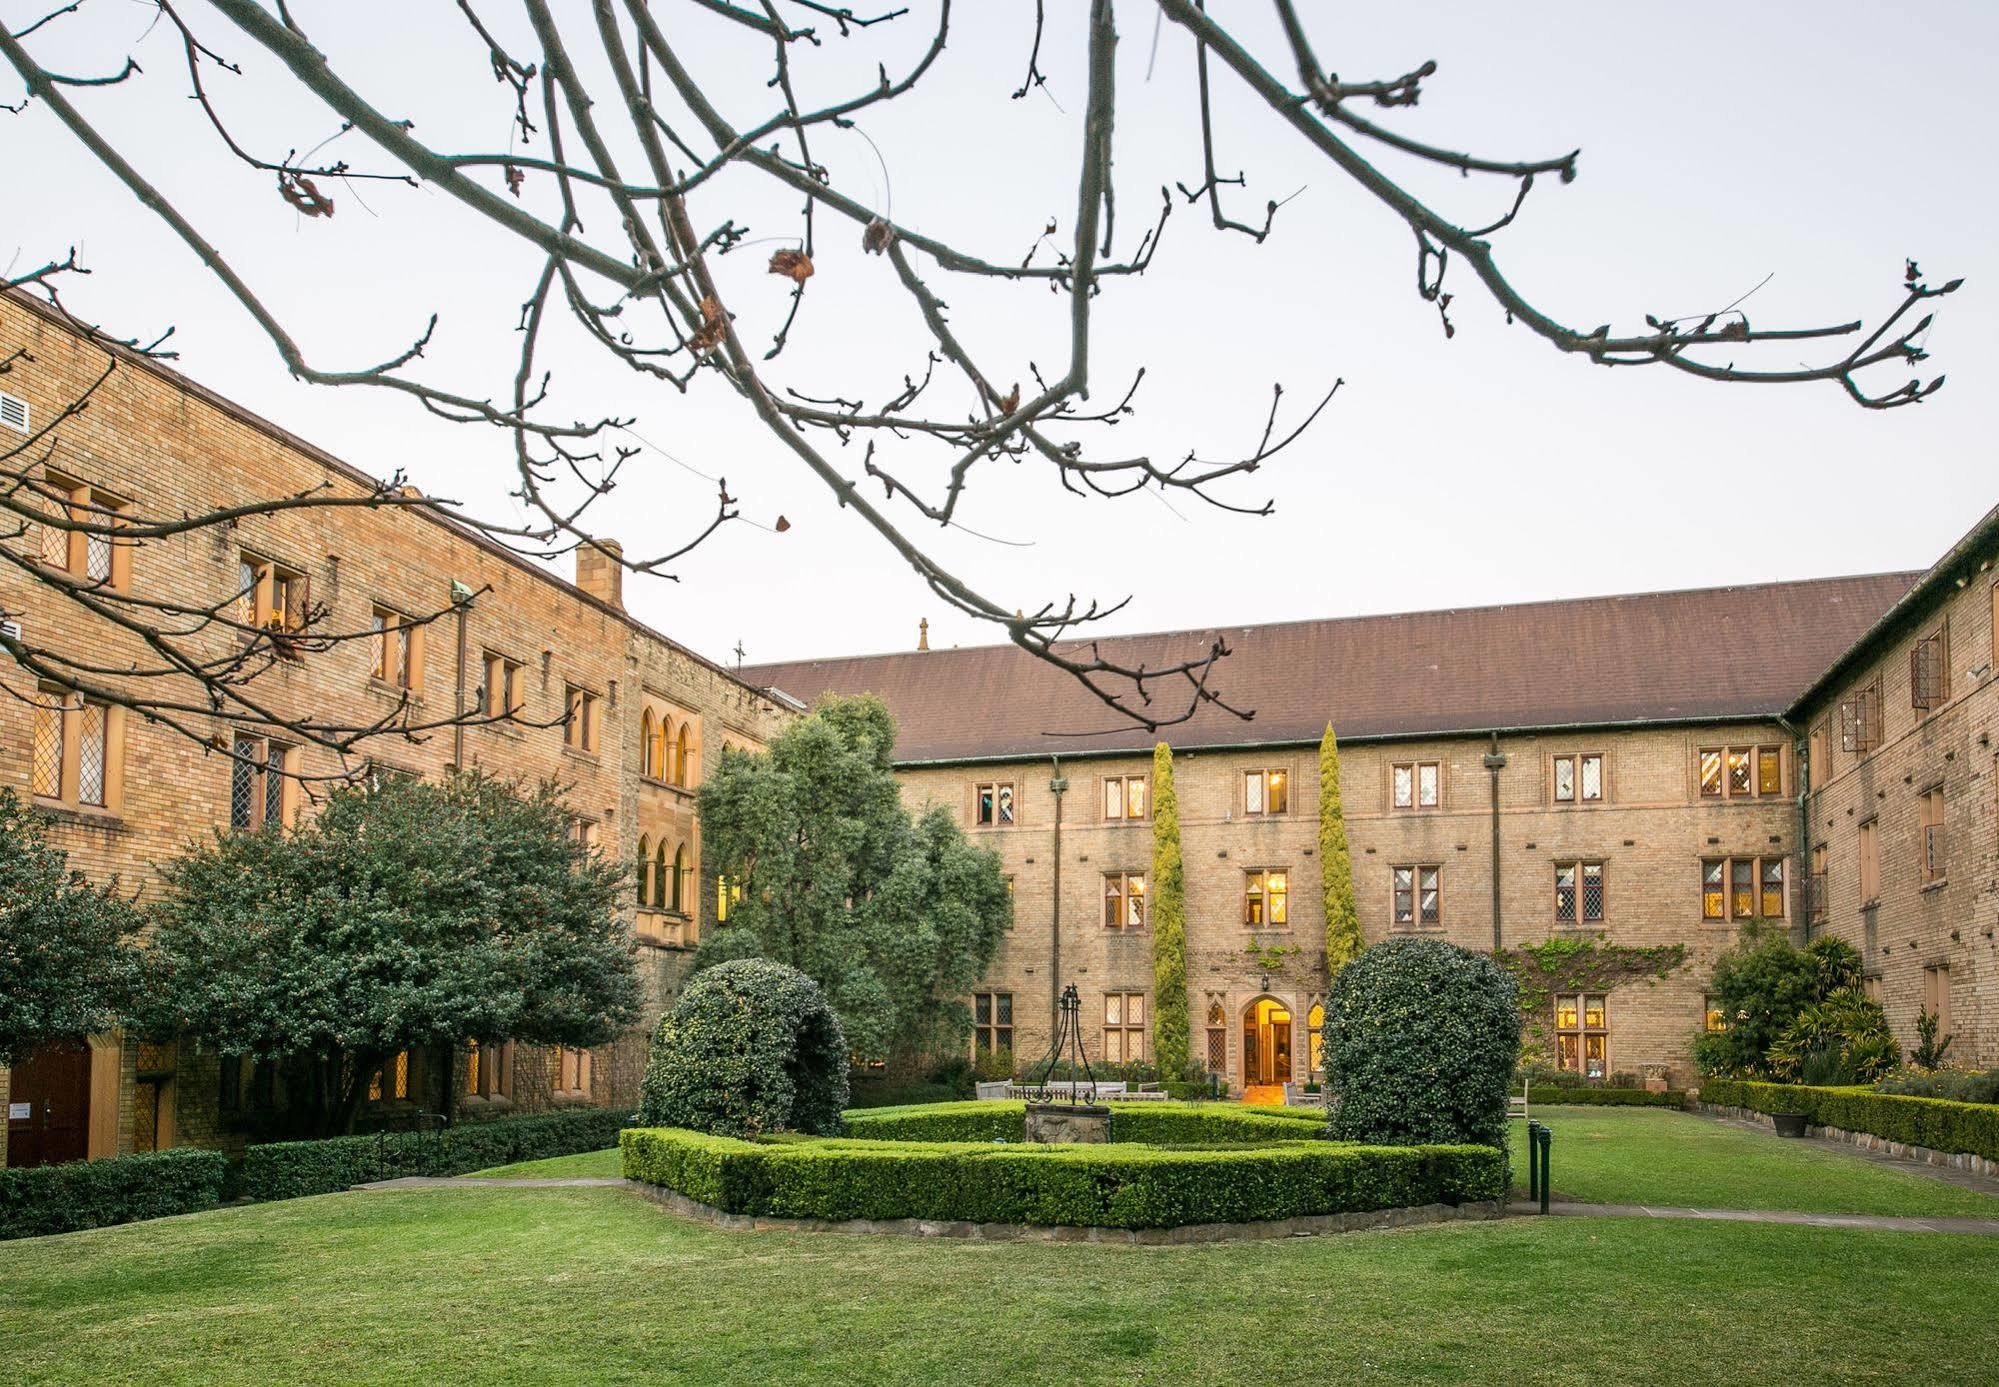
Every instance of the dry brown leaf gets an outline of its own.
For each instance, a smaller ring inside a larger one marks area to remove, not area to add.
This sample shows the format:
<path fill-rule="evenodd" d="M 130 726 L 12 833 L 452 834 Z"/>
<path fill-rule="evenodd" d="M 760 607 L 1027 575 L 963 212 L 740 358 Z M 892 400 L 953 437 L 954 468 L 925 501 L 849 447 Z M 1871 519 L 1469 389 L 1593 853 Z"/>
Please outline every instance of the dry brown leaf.
<path fill-rule="evenodd" d="M 998 406 L 1001 414 L 1010 414 L 1019 407 L 1021 393 L 1019 384 L 1015 383 L 1010 392 L 998 400 Z"/>
<path fill-rule="evenodd" d="M 712 349 L 722 341 L 727 327 L 727 319 L 718 300 L 711 295 L 704 296 L 699 305 L 703 320 L 702 326 L 691 337 L 690 342 L 696 352 L 705 352 Z"/>
<path fill-rule="evenodd" d="M 794 282 L 801 285 L 816 272 L 811 258 L 801 250 L 782 249 L 772 254 L 768 267 L 770 273 L 790 277 Z"/>
<path fill-rule="evenodd" d="M 894 238 L 893 228 L 882 218 L 873 218 L 864 230 L 863 241 L 863 250 L 869 253 L 878 254 L 884 253 Z"/>
<path fill-rule="evenodd" d="M 523 169 L 514 165 L 506 165 L 505 170 L 505 179 L 509 191 L 514 197 L 519 198 L 525 175 Z"/>
<path fill-rule="evenodd" d="M 334 205 L 331 199 L 321 194 L 309 178 L 286 171 L 279 171 L 278 182 L 281 196 L 303 215 L 310 217 L 329 217 L 333 215 Z"/>

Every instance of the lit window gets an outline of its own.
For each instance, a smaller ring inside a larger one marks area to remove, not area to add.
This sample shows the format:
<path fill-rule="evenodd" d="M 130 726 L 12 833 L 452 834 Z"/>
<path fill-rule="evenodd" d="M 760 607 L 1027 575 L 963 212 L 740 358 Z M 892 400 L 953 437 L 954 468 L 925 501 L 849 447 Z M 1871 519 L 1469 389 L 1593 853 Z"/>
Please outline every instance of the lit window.
<path fill-rule="evenodd" d="M 1011 1050 L 1013 1042 L 1013 995 L 1009 992 L 982 992 L 974 995 L 974 1041 L 977 1052 L 991 1053 L 997 1050 Z"/>
<path fill-rule="evenodd" d="M 1107 1063 L 1134 1063 L 1143 1062 L 1145 1046 L 1145 996 L 1142 992 L 1105 993 L 1103 1057 Z"/>
<path fill-rule="evenodd" d="M 1104 874 L 1104 926 L 1112 930 L 1134 930 L 1145 926 L 1146 879 L 1144 873 L 1121 872 Z"/>
<path fill-rule="evenodd" d="M 511 1097 L 513 1084 L 513 1047 L 511 1042 L 483 1045 L 475 1040 L 467 1043 L 465 1096 L 470 1099 L 487 1101 Z"/>
<path fill-rule="evenodd" d="M 1104 800 L 1104 817 L 1109 820 L 1142 820 L 1147 816 L 1148 788 L 1148 777 L 1143 775 L 1106 777 L 1103 782 Z"/>
<path fill-rule="evenodd" d="M 1726 1018 L 1718 999 L 1708 995 L 1703 1001 L 1704 1029 L 1709 1032 L 1720 1032 L 1728 1029 Z"/>
<path fill-rule="evenodd" d="M 1246 772 L 1244 783 L 1244 810 L 1247 815 L 1271 815 L 1288 813 L 1288 775 L 1283 769 L 1260 769 Z"/>
<path fill-rule="evenodd" d="M 305 631 L 309 623 L 309 582 L 299 571 L 245 553 L 240 558 L 237 594 L 238 617 L 243 625 L 282 636 L 297 636 Z M 280 639 L 275 645 L 281 654 L 296 655 L 297 647 Z"/>
<path fill-rule="evenodd" d="M 1766 858 L 1703 858 L 1701 868 L 1702 918 L 1711 921 L 1730 919 L 1745 920 L 1758 917 L 1776 919 L 1785 916 L 1785 859 L 1778 857 Z"/>
<path fill-rule="evenodd" d="M 982 827 L 1011 826 L 1015 823 L 1015 800 L 1014 787 L 1011 782 L 997 782 L 976 785 L 975 824 Z"/>
<path fill-rule="evenodd" d="M 1557 997 L 1555 1007 L 1559 1063 L 1562 1069 L 1581 1074 L 1591 1080 L 1603 1080 L 1608 1074 L 1607 1051 L 1608 1031 L 1604 996 L 1599 994 L 1580 994 Z"/>
<path fill-rule="evenodd" d="M 1309 1009 L 1307 1019 L 1309 1068 L 1311 1074 L 1323 1073 L 1323 1035 L 1325 1012 L 1322 1002 L 1314 1001 Z"/>
<path fill-rule="evenodd" d="M 1227 1072 L 1227 1036 L 1226 1013 L 1219 1002 L 1211 1002 L 1208 1009 L 1206 1025 L 1206 1068 L 1209 1073 L 1220 1074 Z"/>
<path fill-rule="evenodd" d="M 742 897 L 742 888 L 741 883 L 724 874 L 717 874 L 716 917 L 718 922 L 726 921 L 732 904 L 740 901 Z"/>
<path fill-rule="evenodd" d="M 1244 923 L 1251 928 L 1283 928 L 1288 926 L 1288 871 L 1281 869 L 1249 869 L 1245 874 Z"/>
<path fill-rule="evenodd" d="M 368 1101 L 372 1103 L 407 1100 L 410 1096 L 411 1076 L 411 1058 L 408 1049 L 399 1052 L 371 1075 L 368 1091 Z"/>
<path fill-rule="evenodd" d="M 1699 793 L 1702 798 L 1719 799 L 1777 797 L 1783 794 L 1782 751 L 1780 746 L 1761 746 L 1701 749 L 1698 756 Z"/>

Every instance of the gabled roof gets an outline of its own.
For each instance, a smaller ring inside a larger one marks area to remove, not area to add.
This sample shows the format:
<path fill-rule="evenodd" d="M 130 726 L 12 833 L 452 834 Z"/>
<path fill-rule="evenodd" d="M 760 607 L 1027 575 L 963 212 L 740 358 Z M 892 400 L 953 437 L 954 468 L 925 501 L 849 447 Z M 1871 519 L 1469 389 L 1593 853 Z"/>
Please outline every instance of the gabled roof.
<path fill-rule="evenodd" d="M 1909 590 L 1820 672 L 1793 702 L 1792 712 L 1803 714 L 1810 705 L 1883 646 L 1891 643 L 1909 627 L 1925 618 L 1976 572 L 1985 570 L 1999 555 L 1999 505 L 1989 511 L 1929 569 L 1918 575 Z"/>
<path fill-rule="evenodd" d="M 1162 738 L 1181 748 L 1315 742 L 1330 721 L 1345 741 L 1568 727 L 1746 720 L 1783 715 L 1815 680 L 1907 592 L 1920 575 L 1906 572 L 1755 585 L 1139 635 L 1099 641 L 1107 658 L 1156 667 L 1198 655 L 1219 635 L 1232 651 L 1210 682 L 1230 703 L 1256 713 L 1247 723 L 1210 707 L 1156 735 L 1120 721 L 1063 672 L 1008 644 L 745 666 L 741 678 L 809 700 L 825 692 L 873 692 L 883 697 L 899 720 L 898 759 L 908 764 L 1143 750 Z M 1164 684 L 1155 691 L 1158 707 L 1176 709 L 1180 690 Z"/>

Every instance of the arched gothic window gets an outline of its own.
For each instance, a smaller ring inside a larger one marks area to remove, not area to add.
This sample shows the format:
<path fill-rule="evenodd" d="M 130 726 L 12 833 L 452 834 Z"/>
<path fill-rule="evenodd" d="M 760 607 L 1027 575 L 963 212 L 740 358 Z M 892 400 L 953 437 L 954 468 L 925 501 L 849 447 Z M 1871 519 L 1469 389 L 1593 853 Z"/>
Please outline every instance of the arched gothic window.
<path fill-rule="evenodd" d="M 657 773 L 653 758 L 655 722 L 651 708 L 647 708 L 642 712 L 641 727 L 641 776 L 654 777 Z"/>
<path fill-rule="evenodd" d="M 689 782 L 690 741 L 688 723 L 682 722 L 675 745 L 675 752 L 673 780 L 677 785 L 686 786 Z"/>
<path fill-rule="evenodd" d="M 1314 1000 L 1309 1010 L 1307 1019 L 1309 1070 L 1314 1076 L 1324 1071 L 1323 1049 L 1323 1034 L 1325 1010 L 1322 1002 Z"/>
<path fill-rule="evenodd" d="M 1219 1000 L 1214 1000 L 1208 1008 L 1206 1031 L 1206 1067 L 1210 1073 L 1225 1073 L 1227 1069 L 1227 1035 L 1226 1012 Z"/>
<path fill-rule="evenodd" d="M 672 866 L 671 908 L 677 912 L 684 912 L 686 908 L 685 884 L 687 879 L 686 856 L 686 849 L 684 844 L 676 848 Z"/>
<path fill-rule="evenodd" d="M 638 843 L 636 881 L 637 904 L 642 908 L 651 904 L 651 860 L 649 839 L 642 836 Z"/>
<path fill-rule="evenodd" d="M 669 866 L 665 844 L 663 838 L 657 845 L 654 868 L 653 905 L 658 908 L 666 909 L 670 888 L 668 877 Z"/>

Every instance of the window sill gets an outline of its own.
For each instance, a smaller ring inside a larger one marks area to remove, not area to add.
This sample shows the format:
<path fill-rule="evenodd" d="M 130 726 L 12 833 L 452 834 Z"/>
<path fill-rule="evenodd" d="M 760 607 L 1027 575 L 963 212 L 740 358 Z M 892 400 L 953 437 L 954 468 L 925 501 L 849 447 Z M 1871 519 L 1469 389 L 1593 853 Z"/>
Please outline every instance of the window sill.
<path fill-rule="evenodd" d="M 696 793 L 696 787 L 641 774 L 640 781 L 643 786 L 670 792 L 683 797 L 693 797 Z"/>
<path fill-rule="evenodd" d="M 421 687 L 410 687 L 396 684 L 371 675 L 367 682 L 368 689 L 374 694 L 399 701 L 406 701 L 412 706 L 421 707 L 424 701 Z"/>
<path fill-rule="evenodd" d="M 591 1096 L 587 1091 L 571 1090 L 569 1091 L 556 1091 L 551 1093 L 551 1104 L 558 1106 L 589 1106 L 592 1102 Z"/>
<path fill-rule="evenodd" d="M 563 755 L 581 762 L 596 765 L 600 764 L 600 757 L 596 751 L 565 745 L 562 749 Z"/>
<path fill-rule="evenodd" d="M 1878 910 L 1881 902 L 1878 895 L 1863 902 L 1859 908 L 1864 913 Z"/>
<path fill-rule="evenodd" d="M 515 1105 L 510 1096 L 497 1094 L 493 1095 L 469 1095 L 461 1095 L 460 1107 L 468 1113 L 476 1112 L 482 1114 L 500 1115 L 513 1110 Z"/>
<path fill-rule="evenodd" d="M 1940 877 L 1922 884 L 1919 888 L 1919 894 L 1926 894 L 1941 890 L 1949 884 L 1948 877 Z"/>
<path fill-rule="evenodd" d="M 482 725 L 487 731 L 515 741 L 524 740 L 525 731 L 510 718 L 484 722 Z M 494 715 L 475 710 L 468 710 L 472 716 L 482 718 L 493 718 Z"/>
<path fill-rule="evenodd" d="M 91 827 L 111 831 L 122 831 L 127 825 L 120 814 L 106 807 L 80 805 L 35 795 L 31 801 L 36 810 L 55 822 Z"/>

